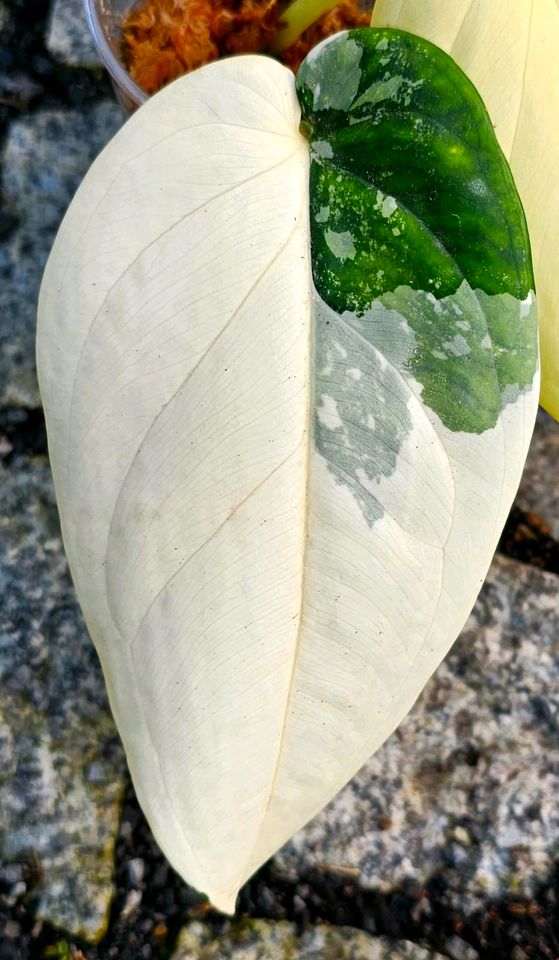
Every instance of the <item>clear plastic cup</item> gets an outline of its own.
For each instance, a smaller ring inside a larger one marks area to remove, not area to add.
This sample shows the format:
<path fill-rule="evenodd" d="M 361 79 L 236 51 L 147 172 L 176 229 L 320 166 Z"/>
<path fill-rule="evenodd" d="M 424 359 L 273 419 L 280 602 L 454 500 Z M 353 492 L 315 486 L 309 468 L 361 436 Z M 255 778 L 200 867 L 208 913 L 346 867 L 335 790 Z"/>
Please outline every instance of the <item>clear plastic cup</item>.
<path fill-rule="evenodd" d="M 121 104 L 128 112 L 132 112 L 148 99 L 148 94 L 133 81 L 123 65 L 119 55 L 124 17 L 135 4 L 134 0 L 83 0 L 88 24 L 100 56 L 111 78 L 117 96 Z"/>
<path fill-rule="evenodd" d="M 126 15 L 137 4 L 139 0 L 83 0 L 87 21 L 100 56 L 111 78 L 118 99 L 124 108 L 131 113 L 149 99 L 149 95 L 131 79 L 120 59 L 120 47 L 122 35 L 122 28 Z M 364 10 L 371 12 L 375 0 L 360 0 L 359 6 Z"/>

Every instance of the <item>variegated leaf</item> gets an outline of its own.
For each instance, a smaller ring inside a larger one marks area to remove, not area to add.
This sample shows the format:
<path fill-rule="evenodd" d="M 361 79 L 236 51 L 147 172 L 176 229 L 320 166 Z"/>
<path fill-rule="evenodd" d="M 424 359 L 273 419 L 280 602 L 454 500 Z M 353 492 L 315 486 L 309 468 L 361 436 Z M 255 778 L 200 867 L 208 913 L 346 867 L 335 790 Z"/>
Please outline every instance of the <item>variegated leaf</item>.
<path fill-rule="evenodd" d="M 65 218 L 48 264 L 41 293 L 38 358 L 63 535 L 82 608 L 101 659 L 139 798 L 161 845 L 176 869 L 223 910 L 232 910 L 240 884 L 285 840 L 319 810 L 396 727 L 457 635 L 477 595 L 519 480 L 535 415 L 538 388 L 534 299 L 527 231 L 512 179 L 476 91 L 447 56 L 427 43 L 398 32 L 365 30 L 340 35 L 311 52 L 297 79 L 269 58 L 243 57 L 211 65 L 170 85 L 137 112 L 94 164 Z"/>

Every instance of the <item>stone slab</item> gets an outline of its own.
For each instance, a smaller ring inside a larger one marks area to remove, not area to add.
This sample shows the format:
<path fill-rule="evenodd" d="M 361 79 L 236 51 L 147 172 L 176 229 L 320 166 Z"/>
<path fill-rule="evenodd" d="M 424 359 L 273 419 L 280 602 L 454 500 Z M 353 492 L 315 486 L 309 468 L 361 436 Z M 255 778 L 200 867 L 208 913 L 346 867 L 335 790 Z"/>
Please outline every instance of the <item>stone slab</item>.
<path fill-rule="evenodd" d="M 1 188 L 6 208 L 19 225 L 0 246 L 0 408 L 10 406 L 36 407 L 40 405 L 35 369 L 35 341 L 37 301 L 43 270 L 60 222 L 71 199 L 93 160 L 123 122 L 123 112 L 117 104 L 107 100 L 80 110 L 43 110 L 10 124 L 1 162 L 3 172 Z"/>
<path fill-rule="evenodd" d="M 349 927 L 330 927 L 324 924 L 310 927 L 299 937 L 294 925 L 285 921 L 274 922 L 255 920 L 231 925 L 225 933 L 215 938 L 209 929 L 198 922 L 183 930 L 172 960 L 446 960 L 442 955 L 407 941 L 396 941 L 373 937 L 366 933 Z"/>
<path fill-rule="evenodd" d="M 83 0 L 54 0 L 47 30 L 46 43 L 47 49 L 56 60 L 68 66 L 92 69 L 101 67 L 101 61 L 87 23 L 84 8 Z"/>
<path fill-rule="evenodd" d="M 35 878 L 32 891 L 38 898 L 37 916 L 88 941 L 98 939 L 105 930 L 113 892 L 113 859 L 123 786 L 124 758 L 108 706 L 101 670 L 77 606 L 62 547 L 47 459 L 39 457 L 0 467 L 0 656 L 0 862 L 5 865 L 24 863 Z"/>
<path fill-rule="evenodd" d="M 540 409 L 528 457 L 523 474 L 516 502 L 521 509 L 535 512 L 549 525 L 555 539 L 559 539 L 559 423 L 542 409 Z"/>

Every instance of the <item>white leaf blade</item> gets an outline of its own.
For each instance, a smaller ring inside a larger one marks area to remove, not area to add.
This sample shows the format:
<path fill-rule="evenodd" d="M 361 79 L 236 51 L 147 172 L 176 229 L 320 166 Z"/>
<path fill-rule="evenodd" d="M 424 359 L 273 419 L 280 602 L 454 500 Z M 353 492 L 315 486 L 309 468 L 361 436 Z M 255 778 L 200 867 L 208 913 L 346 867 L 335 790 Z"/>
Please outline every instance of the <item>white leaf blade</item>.
<path fill-rule="evenodd" d="M 241 882 L 235 848 L 247 844 L 243 822 L 260 818 L 260 792 L 275 755 L 269 746 L 281 733 L 298 614 L 303 528 L 297 517 L 304 508 L 309 358 L 308 151 L 298 132 L 299 110 L 290 73 L 271 61 L 256 60 L 247 90 L 243 60 L 219 65 L 220 83 L 204 85 L 190 117 L 189 105 L 199 81 L 187 77 L 185 95 L 164 93 L 127 126 L 131 138 L 117 138 L 97 163 L 106 197 L 101 197 L 95 168 L 75 201 L 55 247 L 43 286 L 38 351 L 43 396 L 51 429 L 51 451 L 66 546 L 80 599 L 112 689 L 111 701 L 142 803 L 165 851 L 177 869 L 227 911 Z M 255 694 L 246 671 L 256 671 L 251 656 L 242 656 L 248 666 L 231 674 L 229 643 L 242 645 L 258 600 L 273 640 L 266 647 L 258 630 L 262 684 Z M 182 576 L 195 586 L 182 621 L 174 619 L 173 591 Z M 184 758 L 198 757 L 206 774 L 199 777 L 196 763 L 189 769 L 190 791 L 173 756 L 176 741 Z M 195 622 L 199 679 L 188 651 L 188 622 Z M 184 729 L 174 698 L 177 664 L 181 664 Z M 212 596 L 217 627 L 204 645 L 204 618 L 211 618 Z M 222 697 L 219 723 L 207 710 L 218 687 Z M 217 544 L 221 575 L 203 565 Z M 214 116 L 227 93 L 225 131 Z M 245 699 L 248 723 L 230 721 Z M 93 209 L 90 236 L 78 228 Z M 247 756 L 236 765 L 230 756 L 243 748 Z M 116 167 L 127 171 L 121 179 L 105 172 Z M 161 208 L 158 195 L 162 181 L 168 194 Z M 212 782 L 213 803 L 207 803 L 208 774 Z M 221 195 L 220 209 L 212 209 L 212 196 Z M 154 648 L 152 623 L 156 622 L 159 642 Z M 185 551 L 193 552 L 194 575 Z M 156 174 L 162 160 L 163 180 Z"/>
<path fill-rule="evenodd" d="M 412 706 L 467 619 L 486 574 L 519 482 L 536 414 L 539 381 L 536 376 L 533 386 L 504 408 L 494 428 L 478 435 L 448 430 L 436 415 L 415 400 L 421 396 L 421 385 L 408 378 L 415 395 L 406 401 L 414 419 L 412 435 L 399 451 L 394 477 L 406 479 L 400 460 L 407 458 L 440 499 L 439 542 L 426 543 L 416 536 L 424 524 L 425 486 L 410 492 L 410 510 L 416 521 L 408 530 L 387 513 L 370 528 L 363 520 L 363 515 L 348 487 L 335 482 L 324 458 L 314 447 L 310 467 L 311 486 L 305 596 L 299 652 L 295 668 L 281 759 L 276 772 L 265 828 L 260 831 L 247 876 L 275 851 L 289 821 L 293 830 L 300 828 L 324 806 L 324 784 L 328 780 L 332 795 L 348 781 L 348 769 L 357 770 L 394 730 Z M 427 465 L 424 451 L 415 443 L 420 431 L 435 454 Z M 391 503 L 391 486 L 382 482 L 377 489 L 380 504 Z M 317 317 L 330 316 L 329 330 L 334 329 L 332 312 L 318 300 Z M 380 385 L 369 375 L 363 383 L 378 394 Z M 373 322 L 380 327 L 383 321 L 377 308 Z M 351 368 L 355 360 L 350 354 L 344 361 Z"/>

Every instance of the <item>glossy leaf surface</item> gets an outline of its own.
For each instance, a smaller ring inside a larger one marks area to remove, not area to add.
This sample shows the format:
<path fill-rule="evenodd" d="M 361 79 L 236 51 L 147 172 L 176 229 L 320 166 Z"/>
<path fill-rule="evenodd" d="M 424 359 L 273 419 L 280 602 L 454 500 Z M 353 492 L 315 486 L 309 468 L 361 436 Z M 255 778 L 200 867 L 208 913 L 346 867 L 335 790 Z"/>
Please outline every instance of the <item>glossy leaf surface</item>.
<path fill-rule="evenodd" d="M 487 106 L 501 146 L 509 161 L 526 214 L 530 233 L 538 300 L 542 371 L 541 402 L 552 415 L 559 420 L 559 273 L 557 268 L 559 241 L 559 5 L 556 0 L 451 0 L 376 0 L 373 16 L 373 25 L 400 28 L 427 38 L 448 52 L 473 81 Z"/>
<path fill-rule="evenodd" d="M 448 57 L 398 31 L 354 31 L 315 49 L 299 74 L 297 94 L 292 75 L 270 59 L 249 57 L 220 62 L 177 81 L 139 109 L 95 163 L 68 212 L 51 255 L 41 292 L 38 361 L 65 544 L 85 617 L 101 659 L 137 792 L 160 844 L 177 870 L 221 909 L 232 910 L 238 888 L 275 849 L 320 809 L 397 726 L 458 633 L 477 595 L 520 477 L 538 401 L 535 312 L 526 228 L 513 183 L 477 94 Z"/>

